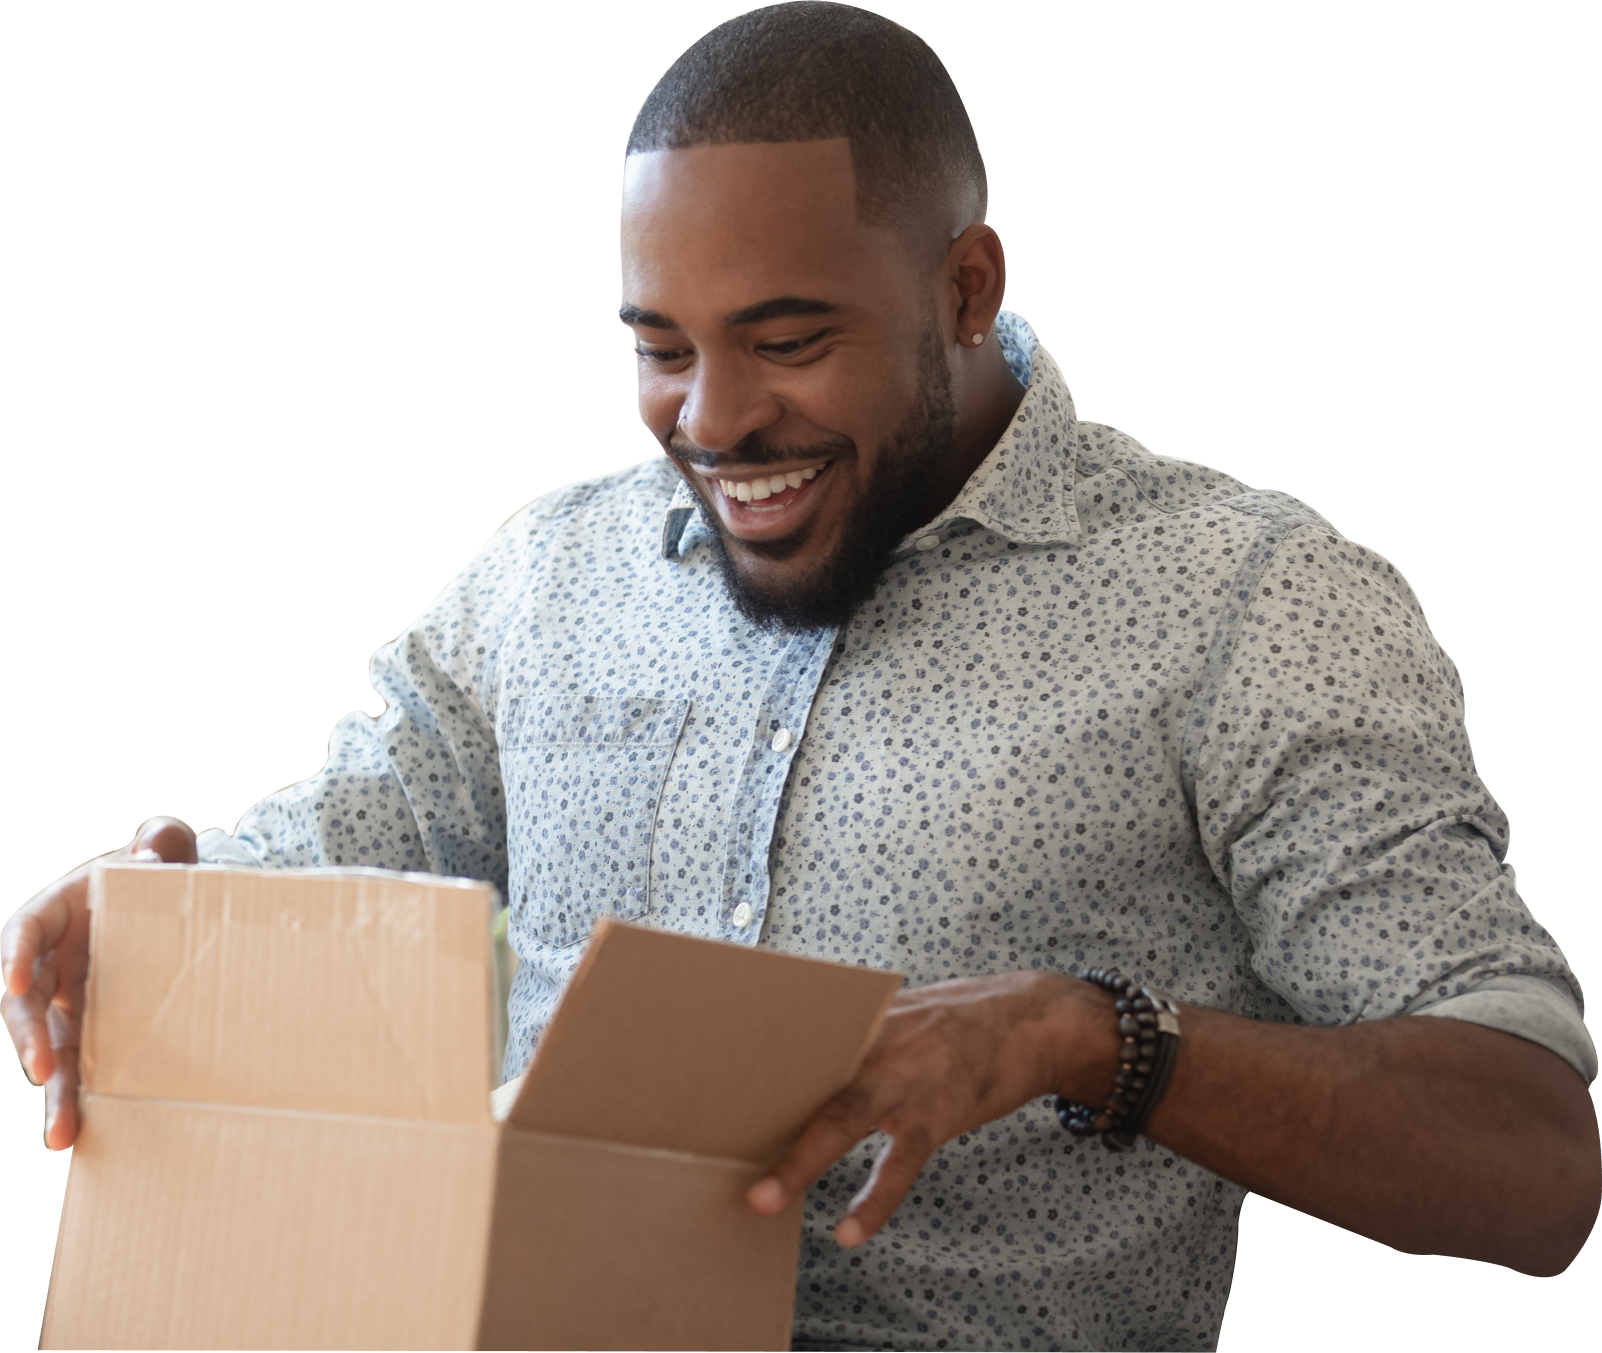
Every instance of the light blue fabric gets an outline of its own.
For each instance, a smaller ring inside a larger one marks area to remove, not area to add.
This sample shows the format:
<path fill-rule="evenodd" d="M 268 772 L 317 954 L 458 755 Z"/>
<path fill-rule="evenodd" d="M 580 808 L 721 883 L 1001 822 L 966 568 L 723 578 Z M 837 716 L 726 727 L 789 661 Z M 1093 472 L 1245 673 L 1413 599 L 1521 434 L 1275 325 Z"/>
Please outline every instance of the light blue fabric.
<path fill-rule="evenodd" d="M 1473 770 L 1457 677 L 1397 571 L 1296 501 L 1148 451 L 1116 430 L 1079 422 L 1057 367 L 1021 319 L 1003 315 L 997 336 L 1028 393 L 1001 441 L 946 512 L 904 543 L 873 597 L 839 632 L 771 634 L 744 623 L 726 598 L 695 502 L 666 458 L 547 496 L 511 520 L 411 630 L 374 657 L 373 679 L 389 710 L 340 723 L 323 773 L 254 807 L 232 837 L 207 837 L 205 857 L 279 865 L 372 865 L 486 877 L 507 895 L 520 967 L 511 998 L 507 1074 L 524 1066 L 599 915 L 839 962 L 900 969 L 914 985 L 962 974 L 1113 963 L 1188 1002 L 1264 1019 L 1332 1025 L 1426 1010 L 1520 1032 L 1595 1074 L 1574 978 L 1503 872 L 1508 824 Z M 886 1232 L 854 1255 L 833 1246 L 828 1228 L 865 1178 L 875 1143 L 855 1151 L 811 1192 L 798 1288 L 797 1340 L 826 1344 L 971 1347 L 1212 1347 L 1231 1278 L 1240 1189 L 1146 1142 L 1123 1159 L 1065 1136 L 1043 1100 L 941 1149 Z"/>

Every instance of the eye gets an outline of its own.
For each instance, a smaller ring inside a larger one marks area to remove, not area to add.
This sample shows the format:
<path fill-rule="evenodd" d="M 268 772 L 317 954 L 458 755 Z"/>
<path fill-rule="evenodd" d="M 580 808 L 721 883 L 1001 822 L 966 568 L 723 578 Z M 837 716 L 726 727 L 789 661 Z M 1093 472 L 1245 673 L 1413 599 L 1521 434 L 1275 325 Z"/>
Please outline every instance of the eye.
<path fill-rule="evenodd" d="M 780 358 L 798 355 L 815 344 L 827 334 L 829 330 L 821 330 L 811 334 L 795 338 L 789 338 L 757 345 L 757 351 Z"/>
<path fill-rule="evenodd" d="M 636 343 L 635 350 L 637 356 L 654 364 L 664 366 L 670 365 L 681 360 L 690 354 L 685 350 L 651 348 Z"/>

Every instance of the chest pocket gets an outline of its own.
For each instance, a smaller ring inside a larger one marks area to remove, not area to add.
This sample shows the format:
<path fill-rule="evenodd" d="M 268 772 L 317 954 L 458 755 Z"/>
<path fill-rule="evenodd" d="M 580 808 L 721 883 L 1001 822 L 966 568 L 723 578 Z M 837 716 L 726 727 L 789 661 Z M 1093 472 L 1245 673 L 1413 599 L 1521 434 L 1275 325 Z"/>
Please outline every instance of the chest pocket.
<path fill-rule="evenodd" d="M 501 740 L 503 778 L 507 789 L 509 862 L 515 924 L 541 942 L 563 947 L 587 939 L 597 917 L 636 918 L 648 911 L 651 846 L 658 806 L 690 701 L 630 697 L 574 696 L 510 701 Z"/>

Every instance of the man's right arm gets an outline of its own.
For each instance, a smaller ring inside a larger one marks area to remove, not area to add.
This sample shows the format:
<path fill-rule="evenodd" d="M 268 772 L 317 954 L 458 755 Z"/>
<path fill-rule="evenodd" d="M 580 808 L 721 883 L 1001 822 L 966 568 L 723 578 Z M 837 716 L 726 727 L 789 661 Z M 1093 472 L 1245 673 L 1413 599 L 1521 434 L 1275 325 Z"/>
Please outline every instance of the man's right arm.
<path fill-rule="evenodd" d="M 374 656 L 370 677 L 388 707 L 376 718 L 355 712 L 335 727 L 326 763 L 316 775 L 265 798 L 245 814 L 233 835 L 211 830 L 200 837 L 176 818 L 156 818 L 144 824 L 129 845 L 102 858 L 269 867 L 369 867 L 482 878 L 506 892 L 505 815 L 494 726 L 494 697 L 484 675 L 497 669 L 503 623 L 524 585 L 531 554 L 566 495 L 557 492 L 513 516 L 413 626 Z M 77 1133 L 78 1043 L 88 962 L 90 861 L 43 890 L 21 907 L 0 932 L 0 961 L 5 987 L 0 1007 L 26 1073 L 46 1090 L 46 1144 L 54 1150 L 70 1146 Z"/>

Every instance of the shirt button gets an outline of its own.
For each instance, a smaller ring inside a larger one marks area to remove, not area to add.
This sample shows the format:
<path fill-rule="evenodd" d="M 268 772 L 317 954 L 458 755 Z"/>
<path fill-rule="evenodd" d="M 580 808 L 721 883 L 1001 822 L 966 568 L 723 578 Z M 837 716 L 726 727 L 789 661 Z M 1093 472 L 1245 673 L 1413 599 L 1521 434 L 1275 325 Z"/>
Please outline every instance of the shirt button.
<path fill-rule="evenodd" d="M 937 547 L 940 543 L 940 538 L 936 535 L 929 535 L 919 538 L 915 542 L 916 548 L 920 551 L 928 551 Z"/>
<path fill-rule="evenodd" d="M 781 728 L 774 735 L 771 742 L 772 749 L 776 752 L 783 753 L 792 745 L 793 738 L 789 728 Z"/>
<path fill-rule="evenodd" d="M 754 913 L 749 903 L 743 902 L 736 906 L 731 918 L 735 928 L 744 929 L 751 923 Z"/>

